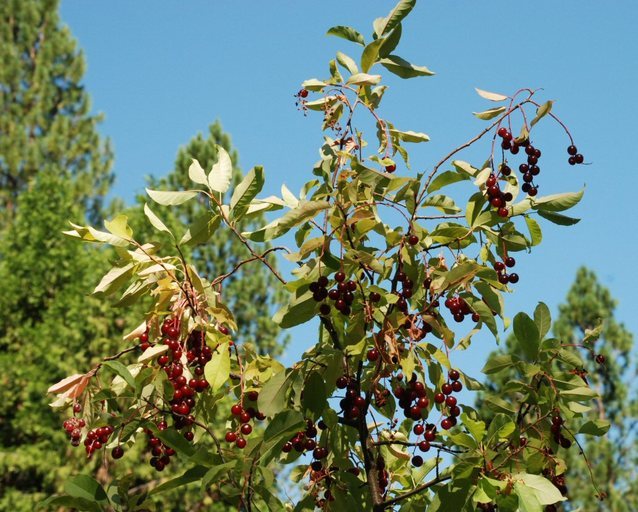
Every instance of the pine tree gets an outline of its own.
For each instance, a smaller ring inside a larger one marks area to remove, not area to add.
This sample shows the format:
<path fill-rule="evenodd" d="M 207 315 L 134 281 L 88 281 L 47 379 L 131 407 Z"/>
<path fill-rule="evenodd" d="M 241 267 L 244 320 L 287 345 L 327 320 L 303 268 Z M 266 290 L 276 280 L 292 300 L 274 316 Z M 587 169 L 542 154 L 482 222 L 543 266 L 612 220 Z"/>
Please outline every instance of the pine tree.
<path fill-rule="evenodd" d="M 96 128 L 102 117 L 90 113 L 89 97 L 80 81 L 85 71 L 85 61 L 67 27 L 62 27 L 58 13 L 58 0 L 7 0 L 0 3 L 0 135 L 0 230 L 4 228 L 14 215 L 17 198 L 27 187 L 33 177 L 47 168 L 60 176 L 73 177 L 73 196 L 89 210 L 92 219 L 97 219 L 104 196 L 112 180 L 109 170 L 111 165 L 111 152 L 108 144 L 99 135 Z"/>
<path fill-rule="evenodd" d="M 601 284 L 592 270 L 580 268 L 563 304 L 559 305 L 559 313 L 552 332 L 564 346 L 580 346 L 581 365 L 585 372 L 582 376 L 600 396 L 589 414 L 590 421 L 605 420 L 611 421 L 611 428 L 607 436 L 588 440 L 581 445 L 588 458 L 589 467 L 579 455 L 579 446 L 566 451 L 566 462 L 569 469 L 566 478 L 571 506 L 583 512 L 596 512 L 609 511 L 626 512 L 638 510 L 638 485 L 635 470 L 638 460 L 638 447 L 636 438 L 638 403 L 630 386 L 638 368 L 632 357 L 633 336 L 624 325 L 615 319 L 616 302 L 608 288 Z M 498 378 L 491 377 L 478 404 L 482 415 L 489 416 L 485 402 L 499 403 L 500 396 L 513 392 L 508 388 L 521 377 L 513 367 L 509 372 L 498 373 Z M 503 350 L 491 354 L 488 360 L 494 362 L 500 354 L 516 354 L 516 343 L 509 337 Z M 605 500 L 596 501 L 592 479 Z M 596 341 L 582 342 L 589 333 L 591 340 L 597 339 L 590 334 L 599 330 L 600 334 Z M 581 436 L 576 436 L 582 444 Z"/>
<path fill-rule="evenodd" d="M 103 273 L 107 262 L 105 252 L 88 251 L 72 240 L 61 237 L 61 231 L 67 227 L 69 217 L 83 219 L 82 205 L 74 205 L 73 182 L 61 179 L 57 173 L 45 170 L 32 180 L 30 188 L 18 195 L 14 219 L 0 245 L 0 389 L 0 510 L 30 511 L 43 496 L 59 490 L 73 467 L 83 467 L 87 462 L 80 462 L 81 456 L 71 448 L 61 426 L 62 418 L 47 405 L 46 390 L 54 379 L 90 367 L 96 354 L 106 346 L 113 347 L 113 340 L 120 336 L 122 323 L 108 306 L 85 292 L 95 287 L 94 278 L 96 272 Z"/>

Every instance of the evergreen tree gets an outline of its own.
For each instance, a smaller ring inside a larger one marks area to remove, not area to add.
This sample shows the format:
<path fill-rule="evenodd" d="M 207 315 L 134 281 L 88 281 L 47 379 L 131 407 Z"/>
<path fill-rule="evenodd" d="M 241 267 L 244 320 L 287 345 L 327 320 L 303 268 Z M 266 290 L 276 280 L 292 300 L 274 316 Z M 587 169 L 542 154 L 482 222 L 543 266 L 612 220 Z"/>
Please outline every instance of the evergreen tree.
<path fill-rule="evenodd" d="M 559 305 L 559 314 L 552 331 L 564 346 L 579 346 L 584 377 L 599 396 L 589 414 L 589 420 L 609 420 L 612 426 L 607 436 L 583 441 L 582 436 L 576 436 L 589 460 L 589 467 L 578 453 L 578 447 L 566 451 L 567 474 L 566 479 L 572 509 L 584 512 L 600 512 L 605 511 L 626 512 L 638 510 L 638 480 L 634 471 L 638 461 L 638 448 L 636 436 L 638 405 L 632 383 L 636 373 L 636 364 L 632 357 L 633 335 L 614 317 L 616 302 L 608 289 L 600 283 L 592 270 L 581 267 L 563 305 Z M 480 413 L 487 417 L 489 410 L 485 402 L 499 403 L 500 397 L 516 392 L 510 384 L 522 378 L 513 366 L 510 371 L 491 375 L 479 402 Z M 509 337 L 503 350 L 491 354 L 487 365 L 495 363 L 501 354 L 516 354 L 516 343 Z M 600 492 L 607 497 L 602 501 L 597 501 L 594 496 L 596 492 L 592 486 L 592 478 Z M 601 335 L 597 338 L 590 334 L 599 330 Z M 592 340 L 584 343 L 586 337 Z"/>
<path fill-rule="evenodd" d="M 17 199 L 35 175 L 48 168 L 60 176 L 72 177 L 74 199 L 83 204 L 95 220 L 99 214 L 102 201 L 112 179 L 110 172 L 111 154 L 108 144 L 99 135 L 96 128 L 102 117 L 90 114 L 89 98 L 81 82 L 85 69 L 85 61 L 67 27 L 62 27 L 58 13 L 58 0 L 6 0 L 0 3 L 0 135 L 0 230 L 4 228 L 13 216 Z"/>
<path fill-rule="evenodd" d="M 116 317 L 117 313 L 95 297 L 87 296 L 86 291 L 94 288 L 96 272 L 103 273 L 107 263 L 105 252 L 87 250 L 72 240 L 62 237 L 60 232 L 68 227 L 68 218 L 83 219 L 82 205 L 74 205 L 75 193 L 72 182 L 60 178 L 57 173 L 44 170 L 33 179 L 30 187 L 18 196 L 14 218 L 0 245 L 0 378 L 0 510 L 31 511 L 42 497 L 60 490 L 65 479 L 75 468 L 85 466 L 80 454 L 72 449 L 61 426 L 62 418 L 48 406 L 46 390 L 53 381 L 70 373 L 76 373 L 94 363 L 94 355 L 105 347 L 114 347 L 113 340 L 120 336 L 123 322 Z"/>

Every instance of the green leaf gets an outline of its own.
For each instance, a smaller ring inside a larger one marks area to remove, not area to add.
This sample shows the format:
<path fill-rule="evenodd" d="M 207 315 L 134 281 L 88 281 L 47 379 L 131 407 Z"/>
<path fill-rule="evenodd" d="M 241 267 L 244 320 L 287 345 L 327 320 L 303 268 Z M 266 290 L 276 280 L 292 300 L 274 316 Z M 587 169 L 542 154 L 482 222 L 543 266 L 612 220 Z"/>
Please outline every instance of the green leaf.
<path fill-rule="evenodd" d="M 383 44 L 379 50 L 379 56 L 382 58 L 386 57 L 394 51 L 398 44 L 401 38 L 402 34 L 402 25 L 398 24 L 388 35 L 384 40 Z"/>
<path fill-rule="evenodd" d="M 568 226 L 577 224 L 581 219 L 571 217 L 556 213 L 542 210 L 538 210 L 538 215 L 558 225 Z"/>
<path fill-rule="evenodd" d="M 540 215 L 543 212 L 557 212 L 569 209 L 579 203 L 583 196 L 584 190 L 577 192 L 570 192 L 541 197 L 534 200 L 534 208 L 538 210 Z"/>
<path fill-rule="evenodd" d="M 93 478 L 87 475 L 78 475 L 67 480 L 64 486 L 65 492 L 70 496 L 87 500 L 106 505 L 108 502 L 107 494 L 100 484 Z"/>
<path fill-rule="evenodd" d="M 394 136 L 396 136 L 403 142 L 413 143 L 428 142 L 430 139 L 428 135 L 424 133 L 417 132 L 411 131 L 401 131 L 394 129 L 390 129 L 390 133 Z"/>
<path fill-rule="evenodd" d="M 497 373 L 515 365 L 511 355 L 507 354 L 503 354 L 501 355 L 496 355 L 490 356 L 488 360 L 481 370 L 481 372 L 487 375 Z"/>
<path fill-rule="evenodd" d="M 480 112 L 474 112 L 473 115 L 482 120 L 489 120 L 494 118 L 506 111 L 506 106 L 500 106 L 502 107 L 497 107 Z"/>
<path fill-rule="evenodd" d="M 437 176 L 433 180 L 428 187 L 427 192 L 431 193 L 444 187 L 451 184 L 462 181 L 468 180 L 470 176 L 454 171 L 445 171 Z"/>
<path fill-rule="evenodd" d="M 197 159 L 193 158 L 190 166 L 188 171 L 189 177 L 192 181 L 198 184 L 208 185 L 206 174 L 204 170 L 201 165 Z"/>
<path fill-rule="evenodd" d="M 532 128 L 536 124 L 545 116 L 550 113 L 553 105 L 553 101 L 551 100 L 541 105 L 537 109 L 536 115 L 531 122 Z"/>
<path fill-rule="evenodd" d="M 205 365 L 204 372 L 205 378 L 209 383 L 213 392 L 217 391 L 228 381 L 230 374 L 230 361 L 229 344 L 226 342 L 218 345 L 216 350 L 213 352 L 211 360 Z"/>
<path fill-rule="evenodd" d="M 217 151 L 217 161 L 213 164 L 207 179 L 210 189 L 223 194 L 227 191 L 230 186 L 232 175 L 232 161 L 229 154 L 227 152 L 222 146 L 216 144 L 215 147 Z"/>
<path fill-rule="evenodd" d="M 396 55 L 389 55 L 378 62 L 389 71 L 403 79 L 407 79 L 422 76 L 432 76 L 436 74 L 427 68 L 428 67 L 415 65 Z"/>
<path fill-rule="evenodd" d="M 302 83 L 302 87 L 305 89 L 312 91 L 320 91 L 324 89 L 328 84 L 322 81 L 313 78 L 305 81 Z"/>
<path fill-rule="evenodd" d="M 508 97 L 504 95 L 496 93 L 489 92 L 478 88 L 475 88 L 476 92 L 482 97 L 491 101 L 499 102 L 508 99 Z"/>
<path fill-rule="evenodd" d="M 111 369 L 118 375 L 133 389 L 137 389 L 135 380 L 133 376 L 125 365 L 118 361 L 104 361 L 101 365 Z"/>
<path fill-rule="evenodd" d="M 379 50 L 385 41 L 385 40 L 381 38 L 373 41 L 365 47 L 362 53 L 361 60 L 361 68 L 362 72 L 367 73 L 373 65 L 377 62 L 379 55 Z"/>
<path fill-rule="evenodd" d="M 340 65 L 344 67 L 350 74 L 356 74 L 360 72 L 357 65 L 353 59 L 347 55 L 343 53 L 338 51 L 336 55 L 337 61 Z"/>
<path fill-rule="evenodd" d="M 164 206 L 180 205 L 197 196 L 201 192 L 196 190 L 180 191 L 172 191 L 152 190 L 147 188 L 146 191 L 150 198 L 157 203 Z"/>
<path fill-rule="evenodd" d="M 307 292 L 302 295 L 280 309 L 273 317 L 273 321 L 281 327 L 286 329 L 306 322 L 315 316 L 317 304 L 313 298 L 311 292 Z"/>
<path fill-rule="evenodd" d="M 328 406 L 325 382 L 319 372 L 313 371 L 309 375 L 304 385 L 302 403 L 306 409 L 309 409 L 316 417 L 321 416 L 322 411 Z"/>
<path fill-rule="evenodd" d="M 230 208 L 230 216 L 236 219 L 243 215 L 251 202 L 262 189 L 264 184 L 264 178 L 263 167 L 257 166 L 249 171 L 243 179 L 237 186 L 234 191 L 231 199 Z"/>
<path fill-rule="evenodd" d="M 559 490 L 547 479 L 540 475 L 525 473 L 512 474 L 512 479 L 516 481 L 515 486 L 522 483 L 526 487 L 533 490 L 536 498 L 541 505 L 551 505 L 566 500 L 566 498 L 562 496 Z"/>
<path fill-rule="evenodd" d="M 144 207 L 144 212 L 150 222 L 157 230 L 169 233 L 173 237 L 172 233 L 169 229 L 157 215 L 151 210 L 149 206 L 145 202 Z"/>
<path fill-rule="evenodd" d="M 542 231 L 539 224 L 535 220 L 529 216 L 525 216 L 525 221 L 527 225 L 530 235 L 531 245 L 535 246 L 541 243 L 542 239 Z"/>
<path fill-rule="evenodd" d="M 549 331 L 551 327 L 551 314 L 549 309 L 545 303 L 539 302 L 534 312 L 534 321 L 538 329 L 539 333 L 540 339 L 542 339 L 546 336 Z"/>
<path fill-rule="evenodd" d="M 476 421 L 470 418 L 466 413 L 462 413 L 461 418 L 462 423 L 467 429 L 474 439 L 479 443 L 485 438 L 486 428 L 485 422 L 481 421 L 480 420 Z"/>
<path fill-rule="evenodd" d="M 183 454 L 187 457 L 192 457 L 196 451 L 194 446 L 185 439 L 182 434 L 172 428 L 163 430 L 157 429 L 155 425 L 151 425 L 156 437 L 157 437 L 169 446 L 177 451 L 178 453 Z"/>
<path fill-rule="evenodd" d="M 266 226 L 256 231 L 242 234 L 253 241 L 264 241 L 276 238 L 284 234 L 294 227 L 313 218 L 317 213 L 330 207 L 330 203 L 326 201 L 311 201 L 301 200 L 298 206 L 288 212 L 282 217 L 272 222 Z"/>
<path fill-rule="evenodd" d="M 180 476 L 172 479 L 152 489 L 149 493 L 149 495 L 153 495 L 172 490 L 199 480 L 205 475 L 209 469 L 204 466 L 198 465 L 189 469 Z"/>
<path fill-rule="evenodd" d="M 152 359 L 169 350 L 168 345 L 160 344 L 151 347 L 147 349 L 139 356 L 138 361 L 140 363 L 142 363 Z"/>
<path fill-rule="evenodd" d="M 364 85 L 375 85 L 381 81 L 381 75 L 372 75 L 365 73 L 358 73 L 353 75 L 347 80 L 346 84 L 363 86 Z"/>
<path fill-rule="evenodd" d="M 361 45 L 365 47 L 365 41 L 362 35 L 357 31 L 353 28 L 348 26 L 333 26 L 327 31 L 327 35 L 330 35 L 342 38 Z"/>
<path fill-rule="evenodd" d="M 115 267 L 109 270 L 106 275 L 104 275 L 100 282 L 93 291 L 94 294 L 101 293 L 108 295 L 116 291 L 127 282 L 133 274 L 136 267 L 132 262 L 123 267 Z"/>
<path fill-rule="evenodd" d="M 388 33 L 396 27 L 410 12 L 414 7 L 416 3 L 416 0 L 400 0 L 386 17 L 375 21 L 374 29 L 377 36 L 380 37 Z"/>
<path fill-rule="evenodd" d="M 540 333 L 534 321 L 526 314 L 522 312 L 514 316 L 513 325 L 514 333 L 520 345 L 528 359 L 533 360 L 537 359 L 540 342 Z"/>
<path fill-rule="evenodd" d="M 297 373 L 297 370 L 282 370 L 274 375 L 267 381 L 266 381 L 259 394 L 258 403 L 258 410 L 267 416 L 271 417 L 281 411 L 286 407 L 289 390 Z"/>
<path fill-rule="evenodd" d="M 432 196 L 427 196 L 422 203 L 422 207 L 433 207 L 437 209 L 446 214 L 455 214 L 460 212 L 460 208 L 454 203 L 453 199 L 447 196 L 443 195 L 436 195 Z M 467 230 L 464 231 L 467 233 Z"/>
<path fill-rule="evenodd" d="M 209 240 L 219 225 L 221 220 L 220 216 L 209 212 L 205 212 L 193 221 L 180 241 L 180 245 L 184 244 L 194 246 L 204 243 Z"/>
<path fill-rule="evenodd" d="M 514 482 L 514 491 L 518 498 L 518 510 L 521 512 L 542 512 L 543 508 L 537 498 L 535 490 L 528 487 L 520 482 Z"/>
<path fill-rule="evenodd" d="M 202 479 L 201 486 L 202 490 L 204 491 L 213 483 L 219 484 L 221 479 L 221 481 L 225 480 L 224 478 L 220 478 L 221 475 L 228 475 L 233 468 L 233 467 L 237 465 L 237 461 L 230 461 L 215 466 L 209 469 Z"/>
<path fill-rule="evenodd" d="M 292 410 L 285 410 L 275 415 L 268 425 L 264 433 L 264 442 L 270 444 L 276 444 L 291 437 L 297 432 L 305 428 L 305 421 L 301 412 Z"/>
<path fill-rule="evenodd" d="M 132 239 L 133 232 L 131 228 L 129 227 L 127 222 L 128 218 L 126 215 L 118 215 L 110 221 L 105 219 L 104 224 L 108 231 L 115 235 L 128 240 Z"/>
<path fill-rule="evenodd" d="M 590 420 L 583 424 L 578 431 L 578 433 L 600 437 L 607 433 L 610 427 L 610 422 L 606 420 Z"/>

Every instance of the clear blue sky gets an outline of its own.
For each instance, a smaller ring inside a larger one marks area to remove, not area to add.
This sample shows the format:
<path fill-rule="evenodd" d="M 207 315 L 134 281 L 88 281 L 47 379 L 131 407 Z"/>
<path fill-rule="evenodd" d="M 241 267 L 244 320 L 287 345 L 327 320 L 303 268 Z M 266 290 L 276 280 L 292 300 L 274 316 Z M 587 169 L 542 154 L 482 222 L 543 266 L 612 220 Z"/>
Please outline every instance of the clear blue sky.
<path fill-rule="evenodd" d="M 637 139 L 635 86 L 638 75 L 638 41 L 635 35 L 638 3 L 632 1 L 602 2 L 575 0 L 540 0 L 526 4 L 501 0 L 420 1 L 406 23 L 398 54 L 437 72 L 435 77 L 403 81 L 391 78 L 382 111 L 401 128 L 427 132 L 433 142 L 413 148 L 413 171 L 429 168 L 438 157 L 472 136 L 485 125 L 470 113 L 490 106 L 473 92 L 476 87 L 508 94 L 522 86 L 545 89 L 545 98 L 556 100 L 555 112 L 567 123 L 590 166 L 570 167 L 565 162 L 567 141 L 558 129 L 548 126 L 542 130 L 543 194 L 586 187 L 585 200 L 571 213 L 584 219 L 576 227 L 566 228 L 545 224 L 544 242 L 533 254 L 518 257 L 521 280 L 509 300 L 508 313 L 532 309 L 539 299 L 554 309 L 564 296 L 580 264 L 591 267 L 619 300 L 618 317 L 638 333 L 638 279 L 635 272 L 637 172 L 632 147 Z M 293 95 L 305 78 L 327 76 L 327 62 L 338 49 L 354 55 L 357 47 L 343 40 L 324 36 L 330 25 L 353 25 L 368 37 L 373 18 L 387 14 L 394 1 L 324 0 L 320 3 L 192 0 L 181 2 L 162 0 L 112 0 L 105 2 L 62 0 L 61 14 L 87 55 L 88 71 L 85 80 L 95 110 L 107 115 L 101 129 L 114 143 L 116 183 L 112 193 L 129 200 L 144 189 L 144 175 L 164 175 L 172 166 L 177 148 L 219 118 L 240 152 L 240 164 L 246 170 L 256 164 L 264 164 L 267 174 L 266 194 L 277 193 L 283 181 L 295 192 L 307 180 L 321 140 L 319 116 L 305 117 L 295 110 Z M 477 373 L 482 355 L 492 349 L 494 343 L 485 336 L 472 353 L 458 357 Z M 307 346 L 311 331 L 299 328 L 284 361 L 289 363 Z M 475 163 L 483 161 L 486 153 L 479 153 Z"/>

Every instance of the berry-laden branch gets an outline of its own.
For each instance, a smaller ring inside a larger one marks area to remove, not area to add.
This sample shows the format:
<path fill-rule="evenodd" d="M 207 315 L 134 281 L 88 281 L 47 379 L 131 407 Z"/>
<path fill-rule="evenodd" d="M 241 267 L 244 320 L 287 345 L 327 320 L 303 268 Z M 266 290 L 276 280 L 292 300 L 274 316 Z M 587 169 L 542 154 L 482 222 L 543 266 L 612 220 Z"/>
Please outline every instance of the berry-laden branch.
<path fill-rule="evenodd" d="M 189 226 L 181 240 L 149 209 L 145 212 L 157 231 L 171 232 L 172 245 L 135 243 L 123 216 L 105 223 L 110 233 L 75 225 L 70 236 L 115 245 L 122 260 L 101 280 L 98 291 L 112 293 L 124 288 L 120 302 L 127 305 L 143 297 L 149 304 L 143 322 L 124 339 L 135 344 L 104 360 L 92 373 L 73 375 L 50 388 L 60 396 L 55 405 L 74 407 L 65 427 L 74 446 L 84 441 L 89 456 L 108 447 L 115 460 L 137 439 L 144 438 L 149 462 L 157 471 L 193 463 L 192 478 L 217 488 L 224 501 L 244 510 L 277 510 L 285 506 L 273 491 L 275 474 L 286 464 L 294 465 L 293 477 L 304 484 L 298 510 L 352 510 L 425 509 L 444 492 L 466 493 L 457 500 L 467 504 L 481 485 L 481 510 L 509 510 L 513 502 L 522 508 L 558 503 L 566 493 L 564 451 L 572 446 L 572 432 L 603 433 L 604 423 L 585 424 L 582 405 L 595 398 L 573 347 L 548 337 L 551 327 L 550 311 L 541 302 L 531 316 L 521 312 L 511 320 L 515 348 L 484 367 L 485 374 L 502 376 L 512 391 L 477 408 L 461 400 L 460 391 L 481 389 L 480 382 L 455 365 L 456 350 L 467 348 L 478 331 L 497 337 L 506 329 L 505 300 L 521 277 L 513 271 L 521 254 L 532 252 L 542 240 L 542 228 L 532 215 L 565 226 L 577 221 L 562 213 L 579 202 L 582 192 L 538 197 L 541 150 L 533 142 L 544 121 L 558 121 L 550 102 L 537 103 L 538 90 L 522 89 L 511 96 L 479 91 L 480 96 L 498 105 L 475 115 L 489 125 L 438 160 L 428 173 L 410 174 L 408 146 L 428 142 L 427 134 L 398 128 L 380 108 L 386 89 L 376 71 L 382 68 L 403 78 L 432 75 L 426 67 L 412 64 L 394 54 L 402 34 L 401 22 L 414 6 L 414 0 L 401 0 L 388 16 L 374 21 L 374 39 L 367 41 L 352 27 L 334 26 L 329 33 L 364 46 L 359 62 L 341 51 L 330 65 L 329 78 L 307 80 L 295 96 L 298 109 L 323 113 L 323 140 L 312 177 L 296 195 L 284 187 L 281 197 L 257 198 L 265 184 L 262 168 L 255 167 L 232 186 L 232 160 L 222 147 L 208 174 L 195 160 L 189 169 L 192 191 L 148 191 L 151 199 L 166 206 L 178 206 L 197 197 L 210 199 L 208 216 Z M 314 321 L 319 333 L 289 369 L 268 355 L 258 355 L 227 304 L 228 279 L 245 265 L 259 262 L 269 268 L 289 297 L 272 319 L 284 330 Z M 209 242 L 216 228 L 230 230 L 251 255 L 205 279 L 189 261 L 185 247 Z M 255 212 L 274 212 L 286 209 L 260 230 L 240 233 L 239 226 Z M 286 281 L 270 257 L 281 253 L 296 266 Z M 469 147 L 485 156 L 478 167 L 459 159 Z M 290 234 L 297 248 L 258 246 Z M 569 133 L 569 165 L 584 162 Z M 376 133 L 368 140 L 359 118 L 361 114 L 375 125 Z M 458 187 L 453 197 L 465 197 L 460 208 L 447 190 Z M 437 455 L 432 462 L 423 459 L 429 451 Z M 429 469 L 436 477 L 422 484 Z M 453 456 L 442 461 L 441 451 Z"/>

